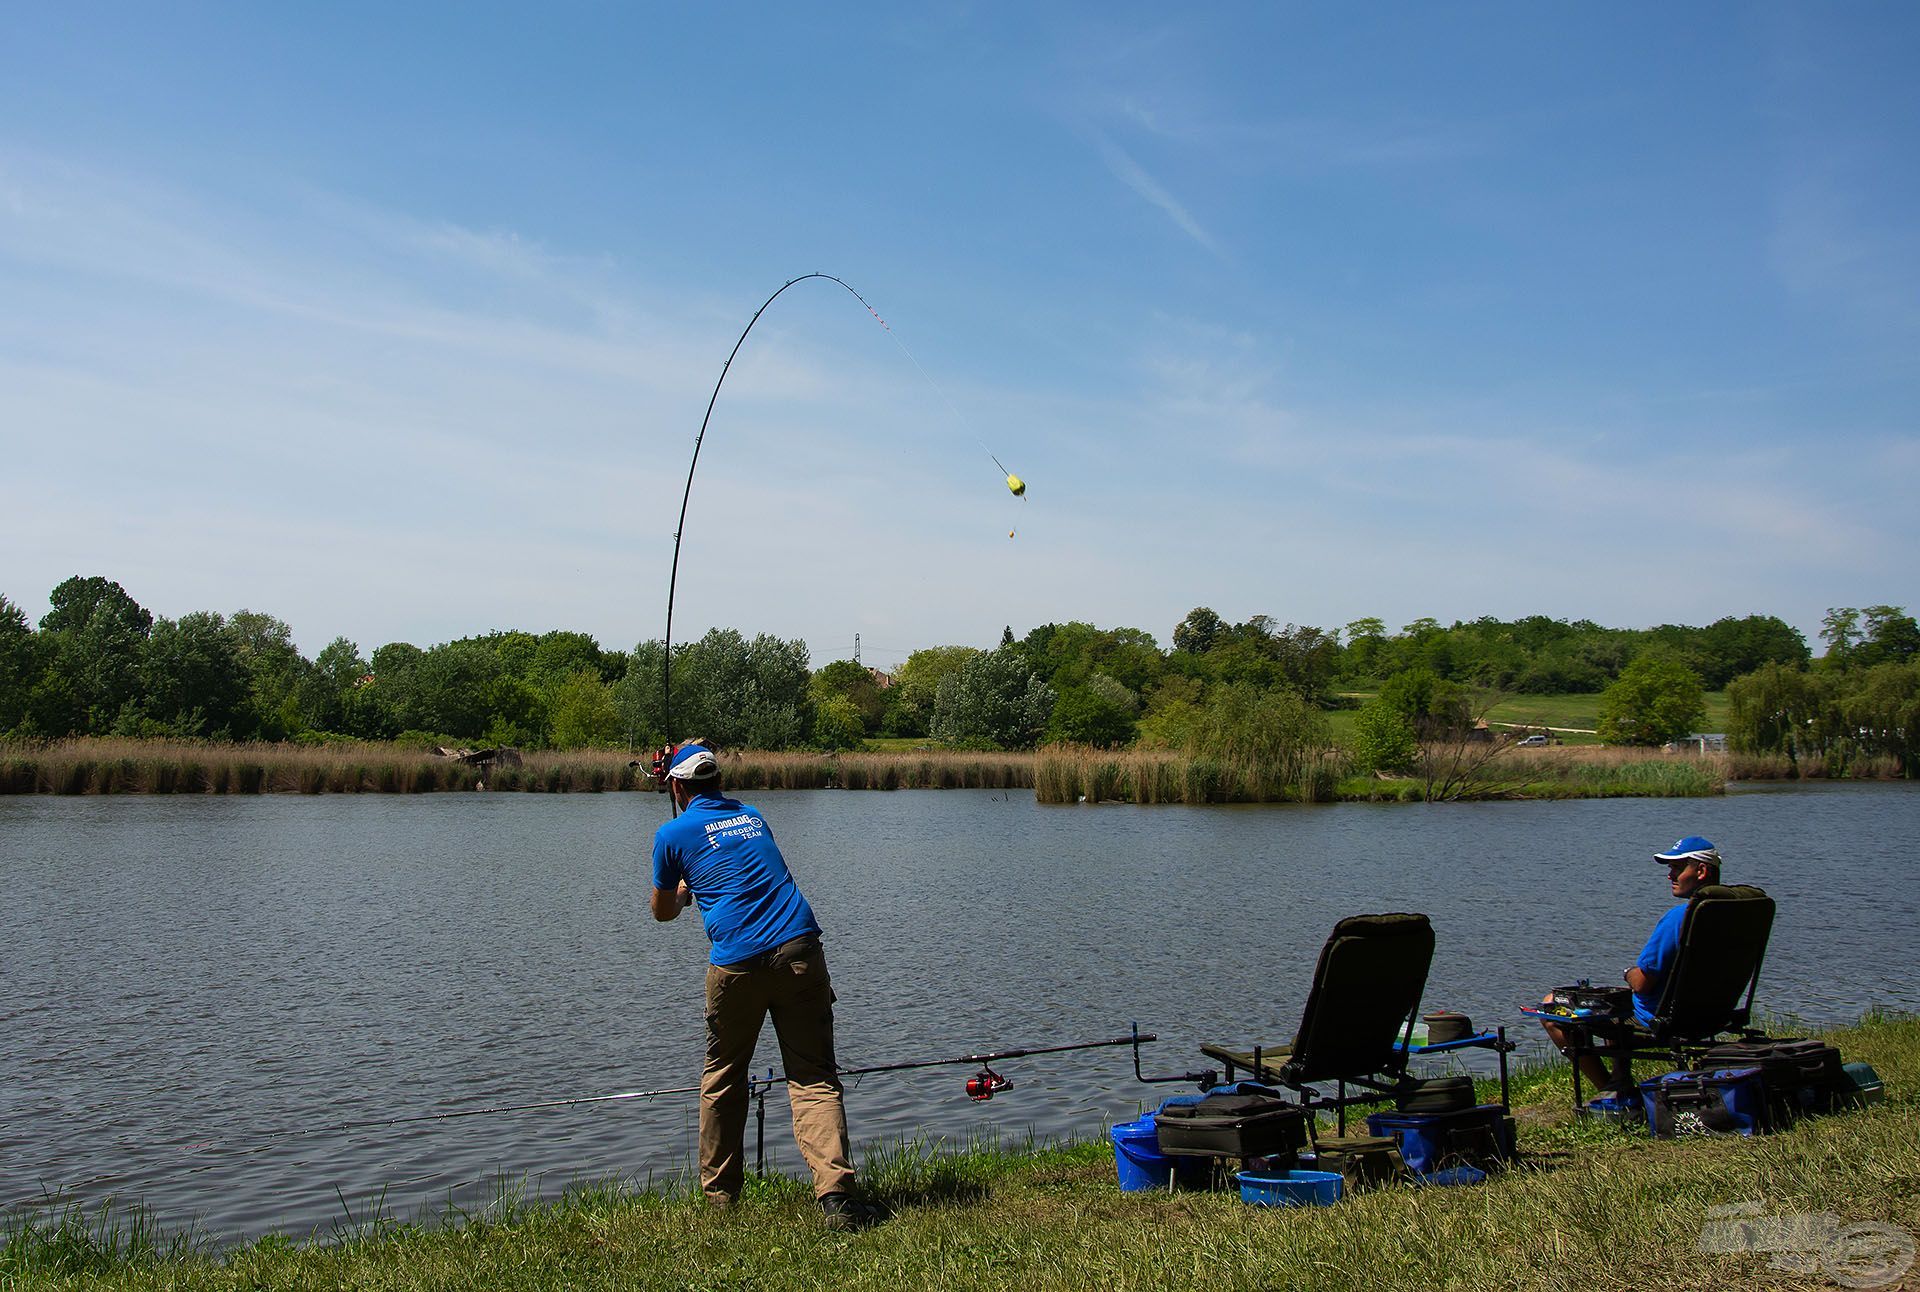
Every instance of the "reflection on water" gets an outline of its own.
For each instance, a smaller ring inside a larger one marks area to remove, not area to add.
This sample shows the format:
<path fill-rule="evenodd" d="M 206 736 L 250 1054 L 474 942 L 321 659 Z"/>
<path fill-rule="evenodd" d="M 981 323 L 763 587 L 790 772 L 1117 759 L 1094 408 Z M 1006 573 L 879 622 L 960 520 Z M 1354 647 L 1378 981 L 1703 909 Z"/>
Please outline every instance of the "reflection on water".
<path fill-rule="evenodd" d="M 695 919 L 657 926 L 646 912 L 647 846 L 665 805 L 657 796 L 435 795 L 429 797 L 0 799 L 0 835 L 10 906 L 0 957 L 0 1204 L 16 1208 L 63 1189 L 69 1198 L 145 1200 L 164 1222 L 224 1237 L 351 1224 L 381 1206 L 400 1218 L 487 1205 L 502 1175 L 547 1193 L 588 1177 L 656 1178 L 683 1170 L 694 1152 L 694 1105 L 686 1096 L 328 1132 L 339 1124 L 690 1083 L 697 1078 L 704 941 Z M 825 927 L 838 994 L 841 1061 L 850 1066 L 1115 1037 L 1133 1021 L 1162 1038 L 1145 1053 L 1150 1072 L 1198 1066 L 1202 1041 L 1282 1039 L 1297 1019 L 1320 942 L 1343 914 L 1425 910 L 1440 938 L 1425 1005 L 1458 1009 L 1537 1044 L 1517 1006 L 1576 976 L 1614 981 L 1669 898 L 1652 852 L 1685 833 L 1711 836 L 1728 856 L 1728 881 L 1760 883 L 1781 903 L 1759 997 L 1763 1008 L 1816 1021 L 1851 1019 L 1869 1006 L 1920 1009 L 1911 956 L 1920 795 L 1908 786 L 1842 785 L 1681 801 L 1235 808 L 1045 808 L 1001 792 L 769 793 L 751 796 L 766 812 Z M 1015 1086 L 988 1105 L 964 1098 L 964 1067 L 867 1078 L 848 1095 L 855 1139 L 1086 1134 L 1166 1092 L 1135 1084 L 1124 1048 L 1012 1061 L 999 1068 Z M 782 1101 L 768 1111 L 773 1162 L 793 1162 Z"/>

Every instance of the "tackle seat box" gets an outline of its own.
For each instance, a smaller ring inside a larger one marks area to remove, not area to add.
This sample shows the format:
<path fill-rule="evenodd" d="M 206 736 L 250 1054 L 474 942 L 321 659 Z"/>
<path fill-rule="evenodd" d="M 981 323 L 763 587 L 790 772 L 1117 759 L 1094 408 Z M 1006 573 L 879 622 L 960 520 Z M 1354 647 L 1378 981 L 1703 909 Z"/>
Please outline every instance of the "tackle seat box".
<path fill-rule="evenodd" d="M 1305 1110 L 1271 1092 L 1237 1093 L 1214 1093 L 1196 1101 L 1164 1103 L 1155 1114 L 1159 1150 L 1163 1155 L 1244 1158 L 1294 1155 L 1307 1144 L 1308 1132 Z"/>
<path fill-rule="evenodd" d="M 1652 1136 L 1665 1139 L 1702 1134 L 1739 1134 L 1749 1136 L 1771 1129 L 1771 1106 L 1760 1067 L 1746 1067 L 1670 1072 L 1641 1083 L 1642 1102 Z"/>
<path fill-rule="evenodd" d="M 1516 1148 L 1515 1124 L 1508 1107 L 1493 1103 L 1450 1112 L 1428 1113 L 1374 1113 L 1366 1118 L 1369 1134 L 1394 1137 L 1406 1167 L 1422 1177 L 1453 1166 L 1465 1165 L 1483 1169 L 1499 1167 L 1513 1158 Z"/>

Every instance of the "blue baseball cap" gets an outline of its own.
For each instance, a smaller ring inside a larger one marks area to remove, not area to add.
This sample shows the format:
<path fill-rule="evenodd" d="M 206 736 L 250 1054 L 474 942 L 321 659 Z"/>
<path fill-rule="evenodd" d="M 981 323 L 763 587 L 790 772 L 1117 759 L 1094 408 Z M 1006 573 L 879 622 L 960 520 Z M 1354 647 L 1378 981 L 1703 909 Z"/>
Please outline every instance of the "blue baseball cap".
<path fill-rule="evenodd" d="M 671 778 L 690 780 L 707 779 L 718 774 L 717 758 L 711 750 L 698 744 L 687 744 L 680 747 L 674 752 L 667 774 Z"/>
<path fill-rule="evenodd" d="M 1705 862 L 1718 866 L 1721 860 L 1717 849 L 1710 840 L 1700 836 L 1688 836 L 1679 840 L 1667 850 L 1654 854 L 1654 859 L 1665 864 L 1684 861 Z"/>

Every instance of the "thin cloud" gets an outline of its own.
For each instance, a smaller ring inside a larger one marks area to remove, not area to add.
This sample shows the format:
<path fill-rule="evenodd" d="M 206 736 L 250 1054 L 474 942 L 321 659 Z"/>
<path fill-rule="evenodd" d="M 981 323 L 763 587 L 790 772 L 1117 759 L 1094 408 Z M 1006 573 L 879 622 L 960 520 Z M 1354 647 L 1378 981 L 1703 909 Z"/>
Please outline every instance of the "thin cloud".
<path fill-rule="evenodd" d="M 1225 257 L 1222 249 L 1213 237 L 1182 204 L 1117 144 L 1104 134 L 1095 132 L 1094 140 L 1103 161 L 1114 175 L 1137 194 L 1166 214 L 1178 228 L 1204 249 L 1217 256 Z"/>

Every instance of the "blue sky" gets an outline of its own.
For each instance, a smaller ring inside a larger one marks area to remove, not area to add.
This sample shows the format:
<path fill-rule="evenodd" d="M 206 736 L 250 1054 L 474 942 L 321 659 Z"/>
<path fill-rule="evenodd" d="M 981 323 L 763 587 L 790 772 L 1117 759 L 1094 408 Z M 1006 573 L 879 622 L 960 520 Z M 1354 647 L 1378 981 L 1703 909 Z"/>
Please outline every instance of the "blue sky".
<path fill-rule="evenodd" d="M 740 328 L 774 288 L 816 269 L 846 278 L 889 321 L 904 350 L 831 283 L 801 283 L 762 317 L 720 395 L 688 515 L 676 638 L 719 624 L 807 639 L 817 665 L 862 645 L 869 663 L 1061 619 L 1170 631 L 1192 606 L 1320 626 L 1545 613 L 1629 627 L 1775 612 L 1813 637 L 1828 606 L 1920 603 L 1912 556 L 1920 530 L 1920 10 L 1908 4 L 1617 6 L 868 6 L 813 15 L 791 6 L 71 4 L 16 15 L 0 48 L 0 437 L 9 523 L 0 590 L 37 617 L 60 578 L 106 573 L 158 614 L 253 608 L 286 618 L 309 654 L 334 637 L 425 644 L 494 628 L 579 628 L 618 648 L 661 632 L 675 509 L 706 399 Z M 988 452 L 1031 482 L 1025 502 L 1006 494 Z"/>

